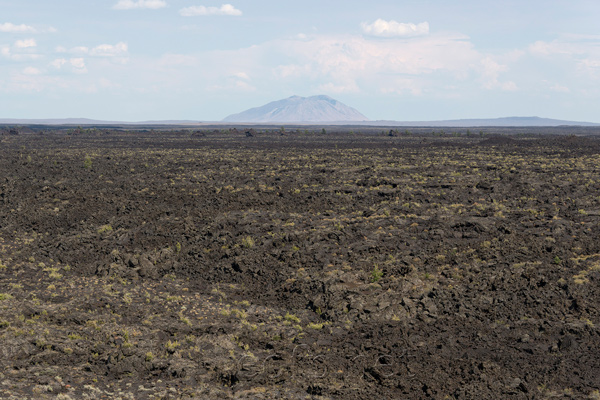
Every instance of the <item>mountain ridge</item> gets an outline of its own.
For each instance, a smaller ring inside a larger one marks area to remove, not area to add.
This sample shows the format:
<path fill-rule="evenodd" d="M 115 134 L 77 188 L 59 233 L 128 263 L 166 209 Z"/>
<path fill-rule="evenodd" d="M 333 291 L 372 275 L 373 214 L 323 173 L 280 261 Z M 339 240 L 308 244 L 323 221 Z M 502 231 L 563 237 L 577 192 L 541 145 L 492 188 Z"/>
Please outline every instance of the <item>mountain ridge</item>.
<path fill-rule="evenodd" d="M 481 118 L 427 121 L 404 121 L 384 120 L 370 121 L 369 125 L 380 126 L 395 126 L 418 127 L 547 127 L 570 126 L 600 126 L 600 123 L 587 122 L 581 121 L 573 121 L 556 119 L 533 116 L 529 117 L 517 116 L 510 117 L 488 118 Z"/>
<path fill-rule="evenodd" d="M 501 118 L 444 120 L 430 121 L 405 121 L 383 120 L 355 121 L 328 121 L 321 123 L 295 123 L 301 125 L 375 126 L 398 127 L 462 127 L 466 128 L 487 127 L 550 127 L 569 126 L 600 127 L 600 123 L 562 120 L 537 117 L 499 117 Z M 234 124 L 249 125 L 281 125 L 281 122 L 261 123 L 241 123 L 218 121 L 175 120 L 139 121 L 138 122 L 98 120 L 85 118 L 25 119 L 0 119 L 0 125 L 38 125 L 91 126 L 114 125 L 175 126 L 230 125 Z"/>

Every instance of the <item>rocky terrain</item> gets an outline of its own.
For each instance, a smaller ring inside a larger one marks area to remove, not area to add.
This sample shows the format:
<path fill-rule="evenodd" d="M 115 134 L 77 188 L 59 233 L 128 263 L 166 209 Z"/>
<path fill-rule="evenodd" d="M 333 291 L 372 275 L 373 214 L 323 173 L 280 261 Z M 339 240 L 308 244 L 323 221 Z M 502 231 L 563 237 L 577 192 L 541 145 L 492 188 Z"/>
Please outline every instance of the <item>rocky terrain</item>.
<path fill-rule="evenodd" d="M 243 130 L 134 131 L 99 129 L 62 129 L 24 134 L 6 129 L 0 139 L 0 399 L 363 399 L 367 398 L 440 399 L 599 399 L 600 393 L 600 139 L 596 137 L 519 135 L 509 136 L 348 132 Z"/>

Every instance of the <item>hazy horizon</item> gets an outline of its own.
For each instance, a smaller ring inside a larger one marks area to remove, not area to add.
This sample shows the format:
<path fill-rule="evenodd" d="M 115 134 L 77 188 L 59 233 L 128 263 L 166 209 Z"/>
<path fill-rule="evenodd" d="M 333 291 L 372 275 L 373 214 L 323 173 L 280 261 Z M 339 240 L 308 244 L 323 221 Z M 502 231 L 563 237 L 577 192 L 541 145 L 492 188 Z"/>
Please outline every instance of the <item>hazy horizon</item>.
<path fill-rule="evenodd" d="M 371 120 L 426 121 L 527 116 L 599 123 L 597 105 L 600 101 L 600 36 L 597 27 L 600 3 L 589 0 L 561 1 L 433 1 L 319 2 L 235 1 L 230 3 L 187 0 L 119 0 L 46 2 L 39 0 L 23 2 L 0 0 L 0 119 L 84 118 L 120 121 L 178 120 L 218 121 L 231 114 L 291 96 L 328 95 L 361 112 Z"/>

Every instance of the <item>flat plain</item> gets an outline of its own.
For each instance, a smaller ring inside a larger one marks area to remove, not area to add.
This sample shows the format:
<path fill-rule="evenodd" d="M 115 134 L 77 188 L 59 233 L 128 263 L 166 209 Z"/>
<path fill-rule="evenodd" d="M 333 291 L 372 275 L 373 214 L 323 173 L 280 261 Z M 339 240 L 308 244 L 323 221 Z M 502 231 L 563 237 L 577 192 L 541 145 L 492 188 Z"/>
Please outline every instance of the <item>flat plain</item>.
<path fill-rule="evenodd" d="M 205 399 L 333 399 L 402 398 L 469 399 L 600 398 L 600 136 L 588 135 L 541 135 L 503 128 L 508 135 L 431 132 L 288 131 L 272 129 L 171 130 L 57 129 L 17 134 L 6 129 L 0 139 L 0 397 L 42 399 Z"/>

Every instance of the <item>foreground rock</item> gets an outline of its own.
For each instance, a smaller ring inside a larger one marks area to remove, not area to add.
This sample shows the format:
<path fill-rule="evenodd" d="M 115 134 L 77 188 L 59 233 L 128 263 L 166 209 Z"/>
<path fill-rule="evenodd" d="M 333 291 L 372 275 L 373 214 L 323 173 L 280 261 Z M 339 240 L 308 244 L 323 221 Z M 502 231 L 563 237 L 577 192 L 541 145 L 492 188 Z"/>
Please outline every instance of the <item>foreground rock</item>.
<path fill-rule="evenodd" d="M 5 136 L 0 154 L 0 398 L 265 398 L 596 398 L 600 389 L 599 283 L 600 277 L 598 140 L 565 138 L 500 140 L 374 135 L 290 137 L 256 131 L 249 137 L 241 130 L 234 133 L 190 132 L 151 134 L 108 131 L 92 135 L 53 134 Z"/>

